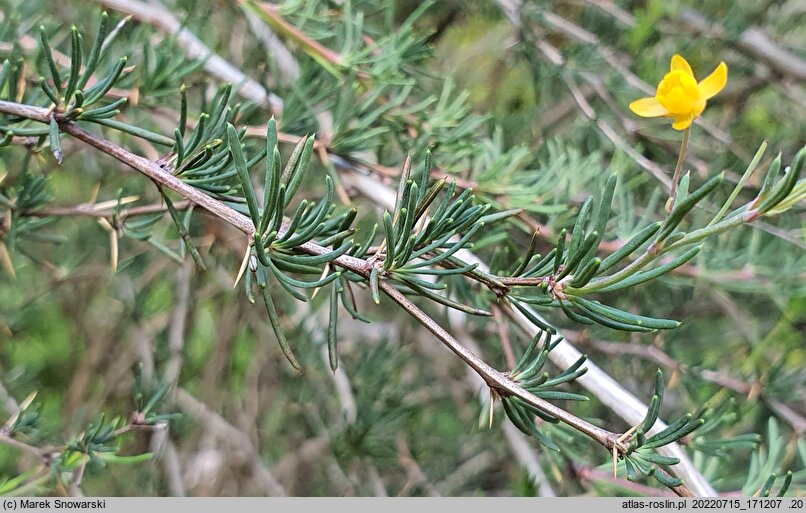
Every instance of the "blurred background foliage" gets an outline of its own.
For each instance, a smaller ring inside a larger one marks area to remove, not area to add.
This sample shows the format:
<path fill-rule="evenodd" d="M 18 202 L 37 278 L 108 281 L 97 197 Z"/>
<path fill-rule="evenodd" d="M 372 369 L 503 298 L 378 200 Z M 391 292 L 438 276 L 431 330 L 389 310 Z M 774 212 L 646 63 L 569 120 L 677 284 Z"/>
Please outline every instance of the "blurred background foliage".
<path fill-rule="evenodd" d="M 244 251 L 241 234 L 209 217 L 194 216 L 190 230 L 210 269 L 202 274 L 184 254 L 175 226 L 164 219 L 146 229 L 147 237 L 121 237 L 116 270 L 110 271 L 110 235 L 94 216 L 63 215 L 35 238 L 19 238 L 0 273 L 0 410 L 36 391 L 42 414 L 36 440 L 51 444 L 74 436 L 101 411 L 126 417 L 134 408 L 131 395 L 138 363 L 149 376 L 179 376 L 163 410 L 183 413 L 166 434 L 138 433 L 124 441 L 123 453 L 138 454 L 156 448 L 163 456 L 138 464 L 88 467 L 82 490 L 89 495 L 256 495 L 283 492 L 296 495 L 565 495 L 662 494 L 668 491 L 611 477 L 607 455 L 566 428 L 550 428 L 565 450 L 560 454 L 515 445 L 503 435 L 500 410 L 490 431 L 478 425 L 485 408 L 464 366 L 388 301 L 376 308 L 362 290 L 357 303 L 371 325 L 343 316 L 339 324 L 340 372 L 329 371 L 325 349 L 326 293 L 307 304 L 281 300 L 283 326 L 305 371 L 301 377 L 289 372 L 264 313 L 231 287 Z M 763 140 L 768 142 L 765 165 L 780 151 L 788 163 L 806 140 L 806 7 L 802 1 L 483 1 L 397 2 L 289 0 L 279 13 L 304 34 L 341 55 L 341 68 L 314 59 L 298 41 L 287 43 L 296 69 L 280 62 L 265 21 L 243 2 L 227 0 L 165 0 L 164 7 L 208 47 L 283 100 L 283 131 L 297 135 L 316 132 L 339 155 L 384 171 L 374 178 L 390 185 L 407 151 L 418 164 L 431 146 L 438 173 L 452 177 L 498 208 L 524 208 L 524 214 L 481 236 L 474 249 L 495 269 L 508 268 L 525 250 L 535 227 L 547 236 L 569 226 L 585 195 L 598 194 L 611 172 L 620 176 L 608 241 L 626 240 L 643 221 L 659 219 L 665 199 L 649 167 L 672 171 L 680 138 L 665 121 L 634 118 L 626 104 L 646 94 L 639 83 L 655 84 L 667 70 L 671 54 L 682 53 L 702 77 L 722 59 L 730 66 L 728 88 L 710 102 L 702 125 L 694 127 L 687 166 L 697 184 L 722 171 L 735 183 Z M 699 468 L 720 492 L 756 493 L 770 474 L 795 473 L 789 494 L 806 494 L 806 251 L 806 217 L 802 202 L 787 214 L 721 235 L 678 272 L 607 299 L 627 310 L 651 304 L 652 315 L 683 320 L 681 328 L 657 334 L 626 334 L 598 326 L 579 326 L 559 315 L 550 318 L 589 358 L 639 397 L 649 398 L 656 368 L 663 367 L 667 377 L 664 418 L 716 407 L 715 426 L 686 444 Z M 138 15 L 122 24 L 127 0 L 0 1 L 0 60 L 21 47 L 34 57 L 38 25 L 46 25 L 54 47 L 66 51 L 71 23 L 90 35 L 102 8 L 120 28 L 103 67 L 125 54 L 135 67 L 124 83 L 130 99 L 121 116 L 128 122 L 167 135 L 175 123 L 180 87 L 184 83 L 193 112 L 200 112 L 221 81 L 204 72 L 202 61 L 189 60 L 173 37 Z M 0 177 L 23 165 L 47 179 L 52 208 L 139 195 L 142 205 L 160 200 L 149 183 L 89 148 L 65 142 L 65 162 L 58 168 L 49 153 L 0 148 Z M 515 327 L 485 319 L 460 326 L 492 365 L 504 368 L 501 332 L 522 348 L 527 341 Z M 630 428 L 597 400 L 563 406 L 616 431 Z M 359 235 L 380 219 L 377 206 L 345 182 L 342 195 L 361 211 Z M 0 444 L 0 477 L 17 475 L 30 465 L 29 455 Z M 304 188 L 312 198 L 322 193 L 322 173 L 336 173 L 327 158 L 310 172 Z M 238 123 L 258 125 L 269 119 L 267 107 L 247 101 L 238 115 Z M 109 136 L 154 159 L 162 153 L 113 132 Z M 451 280 L 456 298 L 474 295 L 466 284 Z M 525 468 L 523 450 L 537 457 L 539 472 Z M 755 175 L 747 184 L 746 200 L 761 186 Z M 384 41 L 383 50 L 366 51 L 366 40 Z M 451 325 L 443 309 L 430 307 L 434 317 Z M 373 93 L 392 100 L 381 113 Z M 780 52 L 766 54 L 759 33 Z M 730 443 L 736 436 L 754 434 L 748 443 Z M 804 68 L 793 67 L 782 55 L 793 56 Z"/>

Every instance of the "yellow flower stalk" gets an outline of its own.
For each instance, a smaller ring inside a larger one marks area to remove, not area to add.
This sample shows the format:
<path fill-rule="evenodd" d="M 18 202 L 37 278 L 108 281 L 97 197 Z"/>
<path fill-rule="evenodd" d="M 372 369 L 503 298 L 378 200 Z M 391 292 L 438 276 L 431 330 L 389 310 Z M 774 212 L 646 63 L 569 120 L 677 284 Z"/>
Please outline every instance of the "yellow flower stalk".
<path fill-rule="evenodd" d="M 701 81 L 697 81 L 688 62 L 681 55 L 674 55 L 671 60 L 670 70 L 663 78 L 659 84 L 655 96 L 640 99 L 630 103 L 629 108 L 636 114 L 642 117 L 664 117 L 673 118 L 673 128 L 677 130 L 686 130 L 694 120 L 700 116 L 706 107 L 708 100 L 720 92 L 725 86 L 727 79 L 727 65 L 722 61 L 713 72 Z"/>

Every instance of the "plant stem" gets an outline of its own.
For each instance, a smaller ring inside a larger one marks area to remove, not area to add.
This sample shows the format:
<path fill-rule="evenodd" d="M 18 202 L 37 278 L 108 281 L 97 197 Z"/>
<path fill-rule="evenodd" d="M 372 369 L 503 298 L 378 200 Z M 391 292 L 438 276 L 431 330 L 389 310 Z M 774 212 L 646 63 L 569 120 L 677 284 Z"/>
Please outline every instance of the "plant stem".
<path fill-rule="evenodd" d="M 47 451 L 43 451 L 43 450 L 39 448 L 13 438 L 4 432 L 0 430 L 0 444 L 4 444 L 10 446 L 15 447 L 19 449 L 30 453 L 38 457 L 43 458 L 47 455 Z"/>
<path fill-rule="evenodd" d="M 515 396 L 557 418 L 596 441 L 609 450 L 618 445 L 617 434 L 598 427 L 532 394 L 504 375 L 490 366 L 469 350 L 389 283 L 381 280 L 379 284 L 381 290 L 411 315 L 481 376 L 488 385 L 499 393 Z M 255 228 L 251 220 L 228 206 L 192 187 L 170 173 L 154 162 L 134 154 L 125 149 L 82 128 L 69 120 L 57 119 L 61 130 L 90 145 L 136 170 L 158 184 L 174 191 L 250 236 L 254 233 Z M 50 112 L 45 109 L 0 100 L 0 112 L 27 118 L 45 123 L 49 122 Z M 331 261 L 336 265 L 365 277 L 369 276 L 374 264 L 365 260 L 347 255 L 343 255 Z M 313 255 L 329 254 L 332 249 L 310 242 L 297 246 L 299 251 Z"/>
<path fill-rule="evenodd" d="M 491 367 L 459 342 L 444 329 L 395 288 L 385 281 L 380 281 L 379 286 L 382 291 L 425 327 L 480 375 L 490 387 L 496 389 L 497 393 L 505 392 L 509 395 L 514 395 L 545 412 L 556 417 L 570 426 L 587 435 L 609 449 L 614 445 L 616 434 L 593 425 L 538 397 L 524 389 L 498 371 Z"/>
<path fill-rule="evenodd" d="M 680 173 L 681 173 L 688 145 L 691 126 L 685 129 L 679 155 L 675 169 L 673 174 L 669 199 L 666 204 L 666 211 L 667 213 L 671 212 L 675 200 Z"/>
<path fill-rule="evenodd" d="M 662 254 L 663 250 L 656 252 L 654 243 L 652 243 L 641 256 L 619 271 L 611 275 L 596 279 L 581 288 L 566 287 L 569 292 L 573 291 L 574 294 L 588 294 L 599 290 L 608 286 L 619 282 L 631 276 L 646 266 L 656 258 Z"/>

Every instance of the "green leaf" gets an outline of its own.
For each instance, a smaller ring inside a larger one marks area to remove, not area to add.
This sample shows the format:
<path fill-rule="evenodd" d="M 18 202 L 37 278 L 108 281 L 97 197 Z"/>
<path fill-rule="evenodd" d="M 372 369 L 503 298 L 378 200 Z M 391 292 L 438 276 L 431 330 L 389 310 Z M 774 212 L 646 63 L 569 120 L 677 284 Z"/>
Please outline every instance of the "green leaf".
<path fill-rule="evenodd" d="M 575 223 L 572 229 L 572 235 L 569 247 L 569 255 L 575 255 L 585 236 L 587 222 L 593 203 L 593 196 L 588 196 L 582 205 L 576 217 Z"/>
<path fill-rule="evenodd" d="M 84 91 L 85 105 L 88 106 L 93 104 L 103 98 L 119 79 L 124 69 L 127 62 L 127 57 L 124 56 L 119 59 L 115 67 L 107 76 L 100 80 L 95 85 Z"/>
<path fill-rule="evenodd" d="M 522 369 L 532 362 L 532 358 L 534 351 L 537 347 L 539 340 L 543 337 L 543 332 L 538 332 L 532 339 L 521 357 L 514 368 L 509 373 L 513 380 L 520 373 Z"/>
<path fill-rule="evenodd" d="M 574 303 L 585 315 L 599 324 L 614 329 L 622 331 L 645 332 L 653 331 L 653 329 L 636 323 L 630 323 L 614 319 L 613 316 L 602 314 L 600 309 L 590 307 L 575 296 L 572 296 L 571 299 Z"/>
<path fill-rule="evenodd" d="M 338 367 L 338 356 L 337 345 L 338 341 L 337 332 L 338 310 L 338 284 L 334 284 L 331 290 L 329 305 L 329 319 L 327 337 L 329 363 L 332 371 L 336 371 Z"/>
<path fill-rule="evenodd" d="M 658 368 L 656 375 L 655 389 L 654 394 L 650 401 L 646 415 L 644 419 L 637 430 L 638 433 L 644 434 L 650 431 L 650 430 L 657 420 L 663 395 L 663 372 Z"/>
<path fill-rule="evenodd" d="M 307 170 L 312 154 L 315 141 L 314 136 L 308 136 L 305 140 L 301 154 L 292 171 L 288 180 L 285 198 L 285 204 L 287 204 L 297 191 Z"/>
<path fill-rule="evenodd" d="M 599 289 L 598 292 L 609 292 L 635 286 L 663 275 L 684 264 L 690 260 L 699 253 L 701 247 L 698 246 L 689 250 L 667 263 L 659 266 L 651 270 L 637 273 L 609 286 Z"/>
<path fill-rule="evenodd" d="M 147 130 L 142 128 L 111 119 L 99 119 L 95 118 L 88 121 L 112 128 L 163 146 L 172 147 L 175 143 L 174 139 Z"/>
<path fill-rule="evenodd" d="M 627 477 L 628 481 L 635 481 L 637 478 L 635 467 L 629 458 L 625 458 L 624 460 Z"/>
<path fill-rule="evenodd" d="M 77 89 L 81 90 L 85 87 L 95 70 L 100 59 L 104 41 L 108 30 L 108 16 L 106 12 L 103 12 L 100 20 L 98 33 L 96 35 L 92 49 L 86 64 L 84 73 L 77 85 Z"/>
<path fill-rule="evenodd" d="M 517 301 L 512 301 L 512 305 L 516 307 L 530 322 L 542 330 L 554 334 L 556 333 L 556 329 L 549 325 L 545 322 L 540 319 L 527 308 Z"/>
<path fill-rule="evenodd" d="M 704 423 L 704 419 L 698 419 L 688 423 L 679 429 L 672 431 L 663 436 L 660 433 L 647 440 L 643 447 L 650 448 L 655 448 L 663 446 L 676 441 L 688 435 L 700 427 Z M 665 433 L 668 430 L 664 430 Z"/>
<path fill-rule="evenodd" d="M 587 236 L 584 241 L 576 249 L 576 250 L 573 254 L 569 248 L 567 261 L 561 273 L 557 275 L 556 279 L 559 280 L 576 270 L 583 258 L 597 242 L 599 238 L 598 233 L 594 231 Z"/>
<path fill-rule="evenodd" d="M 334 272 L 330 273 L 323 278 L 319 280 L 309 282 L 295 279 L 285 274 L 277 268 L 273 261 L 270 260 L 270 268 L 274 271 L 277 278 L 292 287 L 307 289 L 315 289 L 326 285 L 338 278 L 340 272 Z"/>
<path fill-rule="evenodd" d="M 122 456 L 110 453 L 100 453 L 95 456 L 108 463 L 122 464 L 127 465 L 144 462 L 152 459 L 154 455 L 153 453 L 143 453 L 138 455 Z"/>
<path fill-rule="evenodd" d="M 39 86 L 53 103 L 55 105 L 59 105 L 60 101 L 58 92 L 57 92 L 47 84 L 47 82 L 44 76 L 39 76 Z"/>
<path fill-rule="evenodd" d="M 784 497 L 790 486 L 792 482 L 793 476 L 793 472 L 791 471 L 787 471 L 784 477 L 784 482 L 781 486 L 777 494 L 777 497 Z"/>
<path fill-rule="evenodd" d="M 347 241 L 338 248 L 322 255 L 294 255 L 294 261 L 306 265 L 320 265 L 334 260 L 342 255 L 347 253 L 353 246 L 353 241 Z"/>
<path fill-rule="evenodd" d="M 609 219 L 612 206 L 612 202 L 615 192 L 618 177 L 614 173 L 607 178 L 604 191 L 600 200 L 597 205 L 597 209 L 593 217 L 596 223 L 593 230 L 597 231 L 602 236 L 604 235 L 608 219 Z"/>
<path fill-rule="evenodd" d="M 662 471 L 656 470 L 653 467 L 654 472 L 652 472 L 651 477 L 653 477 L 664 486 L 671 488 L 677 487 L 682 485 L 683 481 L 680 479 L 669 475 Z"/>
<path fill-rule="evenodd" d="M 260 288 L 269 319 L 282 351 L 284 355 L 292 367 L 299 373 L 301 373 L 301 367 L 295 357 L 282 329 L 278 315 L 271 296 L 267 288 Z"/>
<path fill-rule="evenodd" d="M 601 264 L 599 269 L 602 273 L 615 265 L 638 249 L 656 233 L 657 233 L 663 223 L 655 222 L 640 231 L 617 250 L 605 258 Z"/>
<path fill-rule="evenodd" d="M 480 230 L 484 227 L 484 222 L 479 222 L 464 234 L 457 242 L 452 244 L 446 251 L 442 252 L 431 258 L 415 263 L 406 266 L 407 269 L 417 269 L 426 266 L 432 266 L 444 261 L 460 250 L 468 246 L 468 241 Z"/>
<path fill-rule="evenodd" d="M 664 223 L 656 240 L 662 240 L 672 233 L 672 232 L 680 223 L 685 215 L 696 205 L 716 188 L 722 181 L 724 177 L 724 172 L 710 179 L 678 205 L 675 206 Z"/>
<path fill-rule="evenodd" d="M 261 221 L 260 215 L 254 190 L 249 174 L 247 166 L 241 147 L 241 143 L 237 133 L 233 125 L 227 122 L 227 137 L 228 143 L 235 167 L 238 173 L 238 177 L 243 190 L 250 216 L 255 226 L 259 226 Z M 258 237 L 257 232 L 254 236 Z"/>
<path fill-rule="evenodd" d="M 70 102 L 80 78 L 80 70 L 82 63 L 82 52 L 81 37 L 76 26 L 71 26 L 71 67 L 67 85 L 65 91 L 65 102 Z"/>
<path fill-rule="evenodd" d="M 563 260 L 564 256 L 564 250 L 566 238 L 566 231 L 564 228 L 560 233 L 556 247 L 556 253 L 554 263 L 553 274 L 557 274 L 559 270 Z"/>
<path fill-rule="evenodd" d="M 653 463 L 659 465 L 665 465 L 665 466 L 678 464 L 680 462 L 679 458 L 666 456 L 651 452 L 642 451 L 639 456 L 648 462 Z"/>
<path fill-rule="evenodd" d="M 707 226 L 711 226 L 721 220 L 727 212 L 733 202 L 744 187 L 746 183 L 755 170 L 767 146 L 766 140 L 760 146 L 750 163 L 729 197 L 722 206 L 720 210 Z M 778 165 L 780 167 L 780 159 Z"/>
<path fill-rule="evenodd" d="M 248 268 L 244 274 L 244 281 L 245 293 L 250 304 L 254 305 L 256 301 L 253 290 L 252 283 L 252 277 L 253 273 Z M 249 258 L 253 258 L 251 254 Z"/>
<path fill-rule="evenodd" d="M 446 179 L 443 178 L 430 185 L 420 200 L 415 213 L 415 219 L 420 219 L 422 216 L 433 202 L 446 183 Z M 421 187 L 420 190 L 424 190 Z"/>
<path fill-rule="evenodd" d="M 527 435 L 532 436 L 548 449 L 559 452 L 560 450 L 558 446 L 539 431 L 532 420 L 529 418 L 527 413 L 515 403 L 510 404 L 507 397 L 501 400 L 507 415 L 519 429 Z"/>
<path fill-rule="evenodd" d="M 647 317 L 620 310 L 597 302 L 574 296 L 568 298 L 573 302 L 580 305 L 586 309 L 616 321 L 637 326 L 652 329 L 674 329 L 680 325 L 679 321 Z"/>
<path fill-rule="evenodd" d="M 119 112 L 118 108 L 127 103 L 128 99 L 126 98 L 119 98 L 119 99 L 105 106 L 94 109 L 86 110 L 79 115 L 77 119 L 84 119 L 89 120 L 107 118 L 112 117 Z"/>
<path fill-rule="evenodd" d="M 196 264 L 204 273 L 208 270 L 203 260 L 191 238 L 182 218 L 170 199 L 160 188 L 161 193 L 167 209 L 173 222 L 179 233 L 182 240 L 190 253 L 192 258 Z"/>
<path fill-rule="evenodd" d="M 587 284 L 599 271 L 601 264 L 601 259 L 597 258 L 593 258 L 579 271 L 569 283 L 570 286 L 575 287 L 581 287 Z"/>
<path fill-rule="evenodd" d="M 433 292 L 427 287 L 422 285 L 427 285 L 432 288 L 434 288 L 433 284 L 412 277 L 400 276 L 396 274 L 397 278 L 419 294 L 447 307 L 472 315 L 491 317 L 493 313 L 463 304 L 446 297 Z"/>
<path fill-rule="evenodd" d="M 527 271 L 523 273 L 522 277 L 542 276 L 549 272 L 554 260 L 557 250 L 556 248 L 552 248 L 552 250 L 536 263 Z"/>
<path fill-rule="evenodd" d="M 369 278 L 369 284 L 371 292 L 372 298 L 375 304 L 380 304 L 379 278 L 378 273 L 378 269 L 373 266 Z"/>
<path fill-rule="evenodd" d="M 757 208 L 761 213 L 765 213 L 774 207 L 788 196 L 795 186 L 799 177 L 806 160 L 806 147 L 803 147 L 797 154 L 790 168 L 782 180 L 781 180 L 774 186 L 769 195 Z"/>
<path fill-rule="evenodd" d="M 388 211 L 384 211 L 383 218 L 383 223 L 386 239 L 386 254 L 383 263 L 383 268 L 386 270 L 391 269 L 395 259 L 395 253 L 394 253 L 396 245 L 395 234 L 391 215 Z"/>
<path fill-rule="evenodd" d="M 752 203 L 753 207 L 768 197 L 769 192 L 775 183 L 776 183 L 777 177 L 781 167 L 781 154 L 780 151 L 771 164 L 766 175 L 761 188 L 757 197 Z"/>
<path fill-rule="evenodd" d="M 47 32 L 44 26 L 40 26 L 40 38 L 42 45 L 42 53 L 49 67 L 54 86 L 60 96 L 63 90 L 62 87 L 60 72 L 59 68 L 53 56 L 48 37 Z"/>

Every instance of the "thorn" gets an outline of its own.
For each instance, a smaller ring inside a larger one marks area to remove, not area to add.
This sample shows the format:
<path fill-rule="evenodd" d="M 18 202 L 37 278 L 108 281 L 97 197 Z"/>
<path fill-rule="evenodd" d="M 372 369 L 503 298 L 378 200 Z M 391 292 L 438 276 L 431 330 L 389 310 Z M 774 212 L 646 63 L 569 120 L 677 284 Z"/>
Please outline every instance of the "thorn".
<path fill-rule="evenodd" d="M 108 232 L 110 240 L 110 266 L 113 273 L 116 272 L 118 263 L 118 254 L 119 250 L 118 245 L 117 231 L 109 222 L 107 219 L 102 217 L 97 220 L 104 230 Z"/>
<path fill-rule="evenodd" d="M 618 479 L 617 468 L 617 460 L 618 458 L 617 447 L 615 443 L 612 448 L 613 473 L 614 479 Z"/>
<path fill-rule="evenodd" d="M 327 262 L 324 267 L 323 270 L 322 274 L 320 276 L 319 280 L 323 280 L 327 275 L 330 269 L 330 262 Z M 311 300 L 316 297 L 317 294 L 322 287 L 318 287 L 313 290 L 311 297 Z"/>
<path fill-rule="evenodd" d="M 141 198 L 135 195 L 131 196 L 124 197 L 119 200 L 110 200 L 98 203 L 92 204 L 92 211 L 101 211 L 105 210 L 132 203 L 137 201 Z M 97 195 L 98 189 L 96 188 L 93 193 L 93 201 Z"/>
<path fill-rule="evenodd" d="M 628 438 L 639 428 L 642 422 L 639 422 L 639 423 L 630 428 L 629 430 L 618 437 L 617 440 L 618 443 L 622 443 Z"/>
<path fill-rule="evenodd" d="M 94 186 L 90 195 L 90 197 L 87 203 L 93 203 L 96 201 L 99 190 L 101 185 L 100 182 L 96 182 Z"/>
<path fill-rule="evenodd" d="M 489 417 L 488 430 L 492 429 L 493 422 L 494 408 L 495 395 L 493 389 L 489 387 L 490 396 Z"/>
<path fill-rule="evenodd" d="M 233 289 L 236 288 L 240 280 L 244 273 L 249 262 L 249 258 L 251 253 L 251 245 L 252 244 L 248 243 L 240 267 L 233 284 Z"/>
<path fill-rule="evenodd" d="M 18 419 L 20 414 L 29 407 L 34 400 L 38 393 L 38 391 L 33 391 L 35 392 L 30 393 L 23 402 L 19 404 L 16 411 L 12 417 L 4 424 L 4 430 L 6 430 L 12 426 Z"/>
<path fill-rule="evenodd" d="M 6 246 L 4 242 L 0 241 L 0 262 L 5 270 L 10 276 L 12 280 L 16 279 L 16 275 L 15 270 Z"/>

